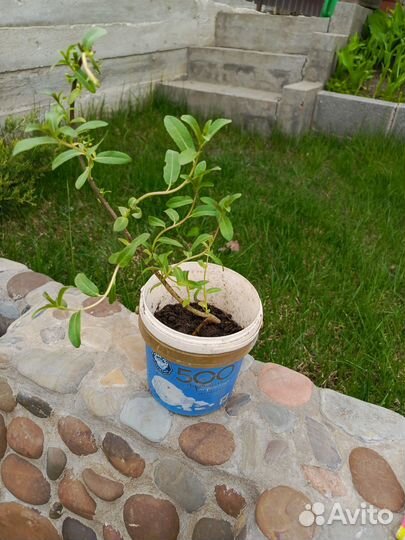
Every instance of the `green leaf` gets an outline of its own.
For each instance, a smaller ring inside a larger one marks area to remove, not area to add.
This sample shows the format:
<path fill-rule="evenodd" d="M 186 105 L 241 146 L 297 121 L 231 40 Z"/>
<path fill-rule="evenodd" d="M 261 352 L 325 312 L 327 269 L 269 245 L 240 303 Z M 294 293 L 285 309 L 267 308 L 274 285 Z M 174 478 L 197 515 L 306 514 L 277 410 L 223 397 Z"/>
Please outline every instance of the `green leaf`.
<path fill-rule="evenodd" d="M 223 264 L 219 257 L 212 253 L 210 253 L 209 256 L 210 259 L 214 261 L 214 263 L 218 264 L 219 265 L 223 266 Z"/>
<path fill-rule="evenodd" d="M 180 153 L 179 160 L 181 166 L 186 165 L 190 163 L 194 160 L 197 155 L 197 152 L 193 149 L 189 148 Z"/>
<path fill-rule="evenodd" d="M 190 126 L 190 127 L 193 131 L 199 143 L 202 139 L 202 135 L 200 127 L 197 121 L 193 116 L 189 115 L 181 115 L 181 120 L 185 123 Z"/>
<path fill-rule="evenodd" d="M 177 211 L 173 209 L 170 208 L 163 211 L 166 213 L 173 223 L 177 223 L 179 220 L 179 215 Z"/>
<path fill-rule="evenodd" d="M 180 174 L 181 168 L 179 157 L 180 155 L 177 151 L 167 150 L 165 157 L 165 164 L 163 172 L 164 179 L 166 183 L 170 186 L 174 184 L 178 179 Z"/>
<path fill-rule="evenodd" d="M 27 125 L 24 131 L 27 133 L 38 131 L 42 131 L 43 126 L 41 125 L 43 124 L 35 123 L 31 123 Z"/>
<path fill-rule="evenodd" d="M 164 236 L 162 236 L 158 241 L 159 243 L 164 244 L 170 245 L 176 247 L 183 248 L 183 245 L 178 241 L 174 239 Z"/>
<path fill-rule="evenodd" d="M 95 41 L 107 34 L 107 32 L 105 29 L 98 27 L 94 27 L 89 30 L 85 35 L 82 41 L 84 48 L 88 49 L 88 50 L 92 48 Z"/>
<path fill-rule="evenodd" d="M 38 146 L 42 145 L 51 144 L 55 145 L 58 144 L 58 141 L 51 137 L 47 136 L 43 136 L 41 137 L 37 137 L 25 139 L 17 142 L 13 150 L 12 156 L 15 156 L 23 152 L 28 151 Z"/>
<path fill-rule="evenodd" d="M 112 264 L 118 265 L 122 268 L 126 267 L 131 261 L 137 249 L 140 245 L 144 245 L 150 236 L 150 233 L 143 233 L 136 238 L 122 250 L 111 255 L 108 261 Z"/>
<path fill-rule="evenodd" d="M 126 207 L 119 206 L 119 211 L 121 215 L 122 216 L 126 217 L 129 211 L 130 210 Z"/>
<path fill-rule="evenodd" d="M 69 329 L 68 334 L 71 342 L 74 347 L 79 348 L 81 344 L 81 311 L 78 311 L 71 316 L 69 323 Z"/>
<path fill-rule="evenodd" d="M 193 238 L 197 237 L 200 233 L 200 228 L 197 226 L 192 226 L 186 233 L 186 237 L 189 238 Z"/>
<path fill-rule="evenodd" d="M 207 241 L 213 238 L 211 234 L 203 233 L 196 238 L 192 245 L 191 249 L 193 252 L 195 248 Z"/>
<path fill-rule="evenodd" d="M 219 131 L 224 127 L 232 122 L 231 120 L 227 119 L 217 119 L 209 126 L 206 134 L 204 138 L 205 138 L 206 141 L 210 141 L 215 135 L 215 134 Z"/>
<path fill-rule="evenodd" d="M 80 125 L 76 130 L 78 134 L 91 130 L 102 128 L 108 126 L 108 123 L 104 121 L 98 120 L 92 120 Z"/>
<path fill-rule="evenodd" d="M 128 224 L 128 218 L 127 218 L 123 216 L 119 216 L 115 221 L 113 227 L 114 232 L 121 232 L 125 230 L 127 228 Z"/>
<path fill-rule="evenodd" d="M 76 130 L 69 126 L 63 126 L 59 128 L 59 132 L 66 136 L 71 138 L 75 138 L 77 137 L 77 133 Z"/>
<path fill-rule="evenodd" d="M 88 168 L 86 168 L 84 172 L 78 177 L 75 183 L 75 187 L 79 190 L 84 185 L 90 174 L 90 169 Z"/>
<path fill-rule="evenodd" d="M 99 289 L 84 273 L 80 273 L 76 275 L 74 282 L 77 288 L 86 295 L 91 297 L 95 297 L 99 296 Z"/>
<path fill-rule="evenodd" d="M 43 312 L 49 309 L 57 309 L 54 305 L 50 304 L 45 304 L 47 305 L 42 306 L 33 312 L 32 317 L 33 319 L 37 317 Z"/>
<path fill-rule="evenodd" d="M 76 149 L 72 149 L 63 152 L 60 154 L 53 160 L 52 165 L 52 170 L 54 170 L 64 163 L 82 154 L 81 153 L 80 151 Z"/>
<path fill-rule="evenodd" d="M 217 214 L 216 210 L 209 206 L 205 205 L 201 205 L 201 206 L 196 207 L 194 211 L 193 210 L 191 218 L 192 217 L 215 216 Z"/>
<path fill-rule="evenodd" d="M 201 197 L 201 201 L 208 206 L 215 209 L 216 208 L 218 207 L 218 204 L 213 198 L 204 196 L 205 197 Z"/>
<path fill-rule="evenodd" d="M 132 214 L 131 214 L 134 219 L 141 219 L 143 214 L 142 209 L 138 207 L 135 207 L 133 210 Z"/>
<path fill-rule="evenodd" d="M 77 123 L 81 124 L 86 122 L 85 118 L 83 117 L 76 117 L 70 121 L 71 124 L 75 124 Z"/>
<path fill-rule="evenodd" d="M 193 202 L 193 198 L 190 196 L 177 196 L 170 198 L 167 202 L 167 207 L 172 208 L 178 208 L 191 205 Z"/>
<path fill-rule="evenodd" d="M 221 234 L 224 238 L 224 239 L 228 241 L 232 240 L 233 236 L 233 228 L 232 224 L 230 220 L 227 216 L 223 215 L 221 215 L 218 221 L 220 229 Z"/>
<path fill-rule="evenodd" d="M 230 211 L 231 207 L 232 204 L 242 196 L 242 194 L 241 193 L 237 193 L 235 194 L 229 195 L 225 197 L 220 201 L 219 205 L 223 208 L 228 211 Z"/>
<path fill-rule="evenodd" d="M 56 301 L 57 305 L 62 307 L 66 307 L 66 303 L 64 300 L 64 296 L 66 292 L 71 288 L 66 286 L 64 287 L 62 287 L 59 292 Z"/>
<path fill-rule="evenodd" d="M 164 124 L 167 131 L 180 150 L 181 152 L 190 148 L 195 150 L 195 146 L 190 133 L 185 125 L 177 118 L 169 115 L 164 118 Z"/>
<path fill-rule="evenodd" d="M 213 294 L 221 292 L 222 290 L 221 288 L 213 287 L 214 288 L 210 288 L 205 291 L 209 294 Z"/>
<path fill-rule="evenodd" d="M 165 222 L 159 218 L 158 218 L 154 216 L 148 216 L 148 221 L 150 226 L 155 227 L 160 227 L 165 228 L 166 226 Z"/>
<path fill-rule="evenodd" d="M 106 151 L 99 153 L 95 159 L 96 162 L 105 164 L 116 165 L 121 165 L 130 163 L 132 160 L 130 156 L 125 153 L 117 151 Z"/>
<path fill-rule="evenodd" d="M 206 170 L 207 165 L 206 161 L 202 161 L 200 162 L 199 162 L 195 170 L 195 176 L 197 177 L 202 175 Z"/>

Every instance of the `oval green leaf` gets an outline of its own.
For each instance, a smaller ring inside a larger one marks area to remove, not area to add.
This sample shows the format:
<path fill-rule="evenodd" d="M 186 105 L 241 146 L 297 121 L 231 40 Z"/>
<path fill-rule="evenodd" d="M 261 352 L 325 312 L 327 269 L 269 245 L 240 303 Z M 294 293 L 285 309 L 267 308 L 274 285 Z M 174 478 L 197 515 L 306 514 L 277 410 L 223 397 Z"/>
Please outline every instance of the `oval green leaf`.
<path fill-rule="evenodd" d="M 42 145 L 51 144 L 55 145 L 58 144 L 58 141 L 51 137 L 47 136 L 43 136 L 41 137 L 37 137 L 25 139 L 17 142 L 13 150 L 12 156 L 15 156 L 23 152 L 28 151 L 38 146 Z"/>
<path fill-rule="evenodd" d="M 179 152 L 171 150 L 167 150 L 165 157 L 165 164 L 163 172 L 164 179 L 166 183 L 170 186 L 174 184 L 178 179 L 180 174 L 181 168 L 179 157 Z"/>
<path fill-rule="evenodd" d="M 75 183 L 75 187 L 79 190 L 84 185 L 90 174 L 90 169 L 88 168 L 86 168 L 84 172 L 78 177 Z"/>
<path fill-rule="evenodd" d="M 190 196 L 177 196 L 170 198 L 167 202 L 167 207 L 172 208 L 177 208 L 190 205 L 193 203 L 193 198 Z"/>
<path fill-rule="evenodd" d="M 95 297 L 99 296 L 99 289 L 84 273 L 80 273 L 76 275 L 74 282 L 77 288 L 82 292 L 88 296 Z"/>
<path fill-rule="evenodd" d="M 191 135 L 189 131 L 185 125 L 177 117 L 167 115 L 164 119 L 164 124 L 167 131 L 180 150 L 183 151 L 189 149 L 195 150 L 195 146 Z"/>
<path fill-rule="evenodd" d="M 104 164 L 117 165 L 122 165 L 130 163 L 132 161 L 131 157 L 127 154 L 123 152 L 115 151 L 105 151 L 98 154 L 95 159 L 96 162 Z"/>
<path fill-rule="evenodd" d="M 54 170 L 64 163 L 82 154 L 81 153 L 80 151 L 76 149 L 72 149 L 63 152 L 60 154 L 53 160 L 52 165 L 52 170 Z"/>
<path fill-rule="evenodd" d="M 128 224 L 128 218 L 127 218 L 123 216 L 119 216 L 115 221 L 113 227 L 114 232 L 121 232 L 125 230 L 127 228 Z"/>
<path fill-rule="evenodd" d="M 108 123 L 104 121 L 98 120 L 92 120 L 80 125 L 76 130 L 78 134 L 91 130 L 102 128 L 108 126 Z"/>
<path fill-rule="evenodd" d="M 78 311 L 71 316 L 69 323 L 69 329 L 68 334 L 71 342 L 74 347 L 79 348 L 81 344 L 81 311 Z"/>

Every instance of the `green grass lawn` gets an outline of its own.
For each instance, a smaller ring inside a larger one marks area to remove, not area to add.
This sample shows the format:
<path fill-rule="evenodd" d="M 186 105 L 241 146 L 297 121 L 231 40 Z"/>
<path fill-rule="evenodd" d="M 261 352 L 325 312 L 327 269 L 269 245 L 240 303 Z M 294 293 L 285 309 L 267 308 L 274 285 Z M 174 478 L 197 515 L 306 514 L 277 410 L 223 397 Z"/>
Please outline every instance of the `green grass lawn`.
<path fill-rule="evenodd" d="M 392 140 L 360 137 L 353 140 L 340 140 L 330 137 L 309 135 L 298 141 L 275 135 L 271 138 L 261 138 L 230 127 L 217 137 L 217 146 L 209 149 L 209 161 L 223 168 L 217 179 L 217 194 L 243 192 L 243 198 L 234 205 L 235 238 L 240 242 L 240 252 L 223 254 L 224 264 L 242 273 L 257 287 L 265 308 L 265 325 L 253 355 L 259 360 L 281 363 L 308 375 L 316 383 L 405 413 L 404 389 L 405 385 L 405 242 L 405 154 L 403 145 Z M 5 210 L 1 216 L 0 255 L 20 261 L 65 283 L 72 283 L 76 272 L 84 271 L 101 285 L 105 285 L 109 275 L 108 255 L 117 247 L 109 221 L 87 187 L 78 193 L 71 182 L 78 175 L 74 165 L 67 163 L 54 173 L 49 172 L 41 182 L 36 206 Z M 138 112 L 131 108 L 113 115 L 104 147 L 125 151 L 133 156 L 133 163 L 126 167 L 100 167 L 98 179 L 114 205 L 125 203 L 129 197 L 161 186 L 164 152 L 172 144 L 163 127 L 163 115 L 184 112 L 160 101 Z M 128 271 L 117 285 L 122 301 L 130 308 L 137 306 L 140 268 Z"/>

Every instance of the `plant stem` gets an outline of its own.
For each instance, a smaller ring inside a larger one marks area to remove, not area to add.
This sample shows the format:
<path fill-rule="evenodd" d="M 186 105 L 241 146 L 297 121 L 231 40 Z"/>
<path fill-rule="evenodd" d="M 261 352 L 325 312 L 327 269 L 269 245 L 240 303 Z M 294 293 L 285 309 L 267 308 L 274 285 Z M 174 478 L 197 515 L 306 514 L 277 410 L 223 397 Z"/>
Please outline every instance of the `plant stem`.
<path fill-rule="evenodd" d="M 101 192 L 93 178 L 89 175 L 88 182 L 97 199 L 108 213 L 115 222 L 118 216 Z M 138 202 L 142 201 L 151 196 L 156 195 L 167 195 L 178 191 L 191 181 L 188 179 L 193 177 L 197 163 L 197 159 L 200 153 L 199 151 L 193 165 L 189 177 L 178 187 L 168 191 L 150 193 L 141 197 Z M 159 270 L 154 274 L 169 293 L 178 303 L 183 304 L 183 300 L 166 280 Z M 216 324 L 221 324 L 221 320 L 211 314 L 200 311 L 189 305 L 185 308 L 196 316 L 209 320 L 209 321 Z M 101 299 L 87 308 L 88 309 L 92 308 L 98 305 L 108 296 L 116 277 L 119 267 L 116 267 L 108 289 Z M 194 208 L 196 201 L 196 196 L 186 217 L 175 225 L 177 226 L 185 222 L 190 216 Z M 75 119 L 75 101 L 70 106 L 70 123 Z M 133 238 L 127 228 L 123 232 L 130 243 Z M 79 156 L 80 163 L 83 170 L 87 169 L 84 161 L 83 156 Z M 72 91 L 77 87 L 76 79 L 72 84 Z M 176 227 L 172 226 L 165 230 L 170 230 Z M 157 237 L 163 236 L 161 232 Z M 155 246 L 156 238 L 153 246 Z"/>
<path fill-rule="evenodd" d="M 156 276 L 169 293 L 178 303 L 182 304 L 183 300 L 178 294 L 165 279 L 163 275 L 159 271 L 155 273 Z M 195 315 L 202 318 L 206 319 L 215 324 L 220 324 L 221 320 L 214 315 L 198 310 L 190 305 L 185 308 L 186 309 Z"/>
<path fill-rule="evenodd" d="M 190 183 L 189 179 L 187 179 L 177 187 L 172 189 L 173 190 L 166 190 L 147 193 L 143 195 L 137 200 L 137 204 L 141 203 L 142 202 L 146 199 L 155 196 L 160 196 L 169 195 L 174 193 L 180 190 L 188 184 Z"/>
<path fill-rule="evenodd" d="M 204 326 L 210 322 L 208 319 L 204 319 L 196 328 L 193 332 L 192 334 L 193 336 L 197 336 L 200 332 Z"/>

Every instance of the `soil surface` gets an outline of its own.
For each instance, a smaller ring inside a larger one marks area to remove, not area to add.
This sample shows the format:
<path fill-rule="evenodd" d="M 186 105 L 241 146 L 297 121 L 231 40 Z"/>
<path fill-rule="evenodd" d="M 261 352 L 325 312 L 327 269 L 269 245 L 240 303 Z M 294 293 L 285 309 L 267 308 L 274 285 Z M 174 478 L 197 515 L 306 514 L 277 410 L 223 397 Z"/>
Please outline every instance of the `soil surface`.
<path fill-rule="evenodd" d="M 165 306 L 154 313 L 155 317 L 161 322 L 172 329 L 182 333 L 192 335 L 204 320 L 200 317 L 196 316 L 179 304 L 171 304 Z M 209 323 L 202 326 L 196 335 L 203 337 L 221 337 L 233 334 L 243 329 L 234 321 L 230 315 L 215 307 L 216 306 L 209 305 L 210 312 L 221 320 L 221 324 Z M 197 303 L 192 303 L 192 307 L 201 310 Z"/>

